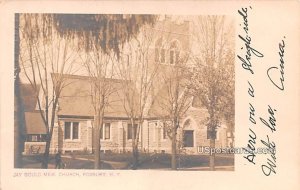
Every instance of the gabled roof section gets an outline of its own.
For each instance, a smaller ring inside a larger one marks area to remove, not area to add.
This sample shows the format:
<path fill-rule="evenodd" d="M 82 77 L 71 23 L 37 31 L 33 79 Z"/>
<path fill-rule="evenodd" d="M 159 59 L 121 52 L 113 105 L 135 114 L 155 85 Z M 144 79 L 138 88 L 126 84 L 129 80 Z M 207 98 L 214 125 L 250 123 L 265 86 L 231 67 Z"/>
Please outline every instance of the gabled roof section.
<path fill-rule="evenodd" d="M 26 132 L 28 134 L 46 134 L 46 127 L 42 119 L 41 115 L 39 111 L 35 112 L 25 112 L 25 116 Z"/>
<path fill-rule="evenodd" d="M 70 75 L 63 75 L 63 87 L 59 99 L 58 116 L 94 116 L 94 106 L 92 96 L 94 86 L 92 81 L 96 79 L 88 76 Z M 116 79 L 105 78 L 101 81 L 105 83 L 105 84 L 109 94 L 106 108 L 105 109 L 105 117 L 128 118 L 127 114 L 124 108 L 124 92 L 122 89 L 124 80 Z M 52 78 L 58 75 L 56 74 L 52 74 Z"/>
<path fill-rule="evenodd" d="M 26 134 L 46 134 L 46 127 L 41 116 L 40 111 L 36 110 L 37 100 L 37 96 L 39 92 L 40 88 L 40 85 L 37 85 L 37 89 L 35 90 L 32 86 L 31 84 L 20 83 L 20 95 L 21 97 L 24 110 L 26 132 Z"/>
<path fill-rule="evenodd" d="M 32 84 L 27 84 L 21 83 L 20 86 L 20 93 L 22 101 L 24 107 L 24 111 L 27 112 L 34 111 L 36 107 L 37 103 L 37 97 L 36 97 L 40 88 L 40 85 L 37 85 L 37 90 L 34 89 L 31 85 Z"/>

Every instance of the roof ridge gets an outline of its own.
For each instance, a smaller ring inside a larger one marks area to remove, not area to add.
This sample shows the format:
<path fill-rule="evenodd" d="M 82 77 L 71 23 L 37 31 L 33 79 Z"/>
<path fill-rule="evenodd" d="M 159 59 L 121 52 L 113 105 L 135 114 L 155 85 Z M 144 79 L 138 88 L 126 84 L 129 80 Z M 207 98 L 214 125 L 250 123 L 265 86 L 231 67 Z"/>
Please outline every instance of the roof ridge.
<path fill-rule="evenodd" d="M 67 74 L 61 74 L 65 77 L 71 79 L 75 79 L 90 80 L 91 78 L 95 78 L 97 77 L 86 76 L 88 75 L 83 75 Z M 115 78 L 110 78 L 106 77 L 102 79 L 107 80 L 109 80 L 119 82 L 126 81 L 130 81 L 132 80 L 127 80 Z M 60 75 L 60 73 L 51 73 L 51 77 L 53 77 L 53 75 Z"/>

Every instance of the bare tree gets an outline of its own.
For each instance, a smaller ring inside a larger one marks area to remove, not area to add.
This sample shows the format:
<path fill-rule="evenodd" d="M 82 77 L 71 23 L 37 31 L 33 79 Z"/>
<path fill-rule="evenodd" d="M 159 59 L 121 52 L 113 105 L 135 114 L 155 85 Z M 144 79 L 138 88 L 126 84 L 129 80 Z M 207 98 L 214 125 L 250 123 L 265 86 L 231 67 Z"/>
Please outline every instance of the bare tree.
<path fill-rule="evenodd" d="M 117 90 L 112 83 L 113 71 L 114 67 L 113 60 L 113 54 L 107 54 L 98 46 L 94 44 L 94 49 L 90 48 L 89 52 L 85 52 L 81 57 L 85 68 L 86 68 L 88 73 L 91 86 L 91 96 L 92 104 L 94 111 L 94 119 L 93 128 L 94 126 L 93 135 L 93 149 L 95 161 L 94 166 L 95 169 L 101 169 L 101 159 L 100 155 L 101 149 L 101 142 L 100 134 L 102 130 L 104 121 L 104 116 L 106 109 L 109 105 L 110 101 L 109 96 Z"/>
<path fill-rule="evenodd" d="M 64 39 L 60 37 L 53 27 L 53 16 L 50 14 L 20 14 L 20 54 L 19 58 L 22 72 L 34 90 L 37 101 L 37 108 L 46 127 L 46 144 L 43 162 L 42 163 L 42 168 L 48 168 L 50 147 L 56 116 L 57 107 L 60 94 L 65 85 L 64 80 L 64 74 L 72 72 L 72 66 L 77 52 L 69 51 L 72 44 L 68 39 Z"/>
<path fill-rule="evenodd" d="M 92 51 L 99 57 L 94 57 L 97 59 L 106 55 L 112 59 L 112 53 L 116 55 L 117 59 L 120 59 L 120 50 L 122 46 L 134 36 L 139 33 L 140 27 L 148 23 L 154 23 L 156 16 L 148 15 L 61 15 L 63 16 L 58 15 L 56 19 L 59 24 L 58 30 L 64 35 L 69 36 L 76 36 L 81 40 L 79 40 L 87 52 Z M 94 71 L 98 72 L 96 75 L 92 74 L 90 69 L 89 74 L 95 77 L 95 80 L 98 80 L 98 85 L 94 85 L 97 92 L 94 97 L 96 97 L 94 104 L 99 103 L 103 106 L 97 110 L 94 114 L 98 114 L 99 119 L 95 118 L 97 122 L 96 124 L 102 126 L 103 121 L 103 117 L 100 116 L 104 114 L 104 106 L 106 102 L 105 98 L 107 98 L 103 91 L 106 87 L 103 86 L 103 82 L 101 82 L 105 69 L 101 68 L 102 63 L 96 63 L 99 67 Z M 100 151 L 100 139 L 98 140 L 99 134 L 96 138 L 97 143 L 95 157 L 95 168 L 99 168 L 100 156 L 97 152 Z M 97 127 L 97 134 L 100 129 L 102 127 Z"/>
<path fill-rule="evenodd" d="M 124 108 L 128 117 L 130 119 L 132 139 L 133 169 L 137 169 L 139 160 L 139 153 L 140 135 L 147 110 L 151 103 L 150 97 L 153 86 L 153 82 L 157 72 L 158 67 L 150 61 L 153 56 L 153 52 L 150 51 L 150 48 L 153 43 L 154 39 L 154 35 L 150 25 L 144 25 L 141 29 L 139 34 L 131 40 L 123 53 L 123 57 L 118 64 L 118 71 L 119 75 L 123 80 L 123 90 Z"/>
<path fill-rule="evenodd" d="M 225 96 L 225 103 L 224 107 L 226 108 L 223 113 L 224 117 L 224 121 L 226 122 L 227 129 L 227 133 L 229 133 L 230 134 L 231 144 L 230 146 L 234 146 L 234 142 L 235 136 L 234 137 L 235 127 L 235 84 L 234 86 L 235 78 L 234 58 L 234 54 L 233 50 L 227 55 L 226 59 L 227 63 L 230 63 L 224 68 L 224 72 L 225 70 L 227 76 L 226 77 L 228 81 L 227 86 L 227 92 Z"/>
<path fill-rule="evenodd" d="M 227 119 L 230 123 L 234 117 L 234 91 L 234 63 L 233 44 L 234 40 L 230 26 L 226 25 L 226 20 L 224 16 L 199 16 L 195 21 L 195 39 L 196 53 L 194 52 L 193 60 L 195 61 L 195 66 L 193 70 L 193 79 L 191 80 L 194 91 L 194 96 L 196 96 L 200 99 L 203 106 L 207 109 L 208 115 L 207 124 L 208 134 L 210 141 L 210 147 L 215 149 L 215 143 L 217 127 L 221 126 L 221 122 Z M 214 171 L 215 165 L 215 156 L 213 153 L 210 157 L 210 169 Z M 226 117 L 224 120 L 224 114 Z"/>
<path fill-rule="evenodd" d="M 172 170 L 177 170 L 177 157 L 179 145 L 178 142 L 182 140 L 177 137 L 180 121 L 190 106 L 191 102 L 190 90 L 188 80 L 189 82 L 190 74 L 189 69 L 187 65 L 188 60 L 188 56 L 182 52 L 180 57 L 178 54 L 177 58 L 173 58 L 176 60 L 174 65 L 170 65 L 166 70 L 164 70 L 161 76 L 162 82 L 162 91 L 157 94 L 155 98 L 160 107 L 162 111 L 160 116 L 163 120 L 164 126 L 168 136 L 172 142 L 171 148 L 172 152 L 171 159 L 171 164 Z"/>
<path fill-rule="evenodd" d="M 15 90 L 14 97 L 15 105 L 14 109 L 15 115 L 14 120 L 15 118 L 14 129 L 14 165 L 17 169 L 22 167 L 22 152 L 23 144 L 25 140 L 24 112 L 22 99 L 21 98 L 21 91 L 20 87 L 21 83 L 20 78 L 20 70 L 21 72 L 19 60 L 20 48 L 19 24 L 20 18 L 19 20 L 20 15 L 19 14 L 15 14 L 15 57 L 14 84 Z"/>
<path fill-rule="evenodd" d="M 177 135 L 179 127 L 180 121 L 190 106 L 191 102 L 190 90 L 188 82 L 191 76 L 188 64 L 189 64 L 189 25 L 186 21 L 180 26 L 177 23 L 181 22 L 178 18 L 170 16 L 165 16 L 165 20 L 159 23 L 154 33 L 156 38 L 154 46 L 154 59 L 152 64 L 157 65 L 155 78 L 152 83 L 155 84 L 151 96 L 151 104 L 153 104 L 150 115 L 154 115 L 160 119 L 164 129 L 164 133 L 171 141 L 171 151 L 172 149 L 171 161 L 172 169 L 177 170 L 177 155 L 181 140 Z M 179 26 L 180 28 L 181 32 L 179 34 L 174 31 Z"/>

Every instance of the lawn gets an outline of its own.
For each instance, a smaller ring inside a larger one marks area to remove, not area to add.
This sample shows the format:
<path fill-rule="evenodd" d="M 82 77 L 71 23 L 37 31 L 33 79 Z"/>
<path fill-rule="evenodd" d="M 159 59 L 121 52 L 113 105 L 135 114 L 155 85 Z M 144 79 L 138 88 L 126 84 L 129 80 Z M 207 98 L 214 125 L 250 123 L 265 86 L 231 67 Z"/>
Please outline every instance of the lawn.
<path fill-rule="evenodd" d="M 101 168 L 109 170 L 114 169 L 131 169 L 132 161 L 132 154 L 128 153 L 119 154 L 117 153 L 101 153 Z M 169 169 L 171 166 L 171 154 L 149 154 L 141 153 L 139 156 L 139 169 Z M 93 165 L 94 155 L 90 154 L 81 154 L 70 153 L 62 155 L 62 159 L 68 169 L 93 169 Z M 181 169 L 196 168 L 201 169 L 209 166 L 209 156 L 205 155 L 178 155 L 177 160 L 178 168 Z M 42 159 L 42 155 L 35 155 L 33 156 L 23 156 L 23 164 L 25 168 L 40 168 Z M 228 166 L 232 168 L 233 171 L 234 161 L 234 155 L 216 155 L 215 162 L 215 166 Z M 49 168 L 54 168 L 55 162 L 54 155 L 50 155 Z"/>

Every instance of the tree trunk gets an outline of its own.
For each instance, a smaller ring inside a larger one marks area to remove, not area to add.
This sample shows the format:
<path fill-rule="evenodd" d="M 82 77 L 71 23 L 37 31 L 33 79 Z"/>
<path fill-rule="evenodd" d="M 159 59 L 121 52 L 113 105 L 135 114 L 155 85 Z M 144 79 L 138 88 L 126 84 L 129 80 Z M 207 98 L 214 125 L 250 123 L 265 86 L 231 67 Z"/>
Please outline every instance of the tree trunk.
<path fill-rule="evenodd" d="M 47 130 L 49 130 L 49 131 L 46 138 L 46 144 L 44 156 L 42 164 L 42 168 L 47 169 L 48 167 L 49 159 L 50 149 L 52 137 L 53 132 L 54 128 L 55 117 L 56 111 L 56 107 L 58 102 L 58 98 L 56 98 L 53 103 L 52 106 L 51 116 L 50 131 L 48 127 Z M 46 122 L 48 123 L 48 119 Z M 45 117 L 48 118 L 48 116 Z M 47 125 L 46 123 L 45 125 Z"/>
<path fill-rule="evenodd" d="M 124 126 L 122 126 L 122 134 L 123 136 L 122 141 L 123 139 L 122 143 L 123 147 L 122 146 L 123 150 L 123 153 L 127 152 L 126 151 L 125 147 L 126 149 L 126 139 L 127 141 L 126 137 L 127 139 L 125 132 Z"/>
<path fill-rule="evenodd" d="M 214 152 L 210 154 L 209 163 L 210 170 L 213 171 L 215 170 L 215 153 Z M 211 138 L 213 139 L 210 139 L 210 148 L 213 149 L 215 148 L 215 139 Z"/>
<path fill-rule="evenodd" d="M 133 170 L 137 169 L 138 165 L 138 145 L 137 141 L 136 141 L 138 137 L 137 138 L 138 133 L 137 135 L 137 129 L 135 128 L 134 121 L 135 120 L 131 119 L 131 123 L 132 129 L 131 127 L 132 131 L 131 130 L 132 134 L 132 149 L 133 163 L 132 168 Z"/>
<path fill-rule="evenodd" d="M 135 145 L 133 149 L 133 164 L 132 169 L 135 170 L 138 168 L 139 154 L 137 145 Z"/>
<path fill-rule="evenodd" d="M 45 149 L 44 156 L 42 163 L 42 168 L 44 169 L 48 169 L 49 156 L 50 150 L 50 145 L 51 141 L 50 134 L 47 134 L 46 141 L 46 145 Z"/>
<path fill-rule="evenodd" d="M 15 105 L 14 109 L 15 113 L 14 118 L 15 116 L 14 122 L 15 120 L 14 127 L 14 167 L 17 168 L 22 168 L 22 153 L 24 145 L 24 134 L 25 130 L 24 123 L 24 113 L 20 90 L 20 80 L 19 75 L 20 71 L 19 56 L 20 51 L 19 50 L 19 42 L 20 44 L 19 35 L 19 14 L 15 14 L 15 66 L 14 70 L 15 79 L 14 83 L 15 91 L 14 97 Z"/>
<path fill-rule="evenodd" d="M 101 154 L 100 148 L 101 150 L 100 141 L 99 135 L 96 134 L 95 139 L 96 143 L 95 141 L 95 148 L 94 159 L 95 157 L 94 169 L 101 169 L 101 157 L 100 152 Z"/>
<path fill-rule="evenodd" d="M 95 123 L 94 140 L 94 149 L 95 147 L 94 154 L 94 158 L 95 160 L 94 165 L 94 169 L 101 169 L 101 155 L 100 157 L 101 152 L 100 135 L 100 130 L 103 128 L 101 127 L 103 122 L 102 119 L 102 117 L 96 116 L 95 121 L 96 121 Z"/>
<path fill-rule="evenodd" d="M 174 123 L 172 134 L 172 149 L 171 162 L 171 166 L 172 170 L 177 170 L 177 162 L 176 157 L 177 153 L 176 148 L 176 123 Z"/>
<path fill-rule="evenodd" d="M 14 127 L 14 167 L 17 168 L 22 168 L 22 153 L 24 148 L 25 136 L 25 125 L 23 104 L 21 98 L 20 90 L 19 88 L 20 82 L 19 78 L 16 78 L 15 81 L 15 93 L 14 98 L 15 104 L 15 108 L 14 122 L 15 120 Z"/>

